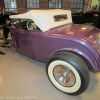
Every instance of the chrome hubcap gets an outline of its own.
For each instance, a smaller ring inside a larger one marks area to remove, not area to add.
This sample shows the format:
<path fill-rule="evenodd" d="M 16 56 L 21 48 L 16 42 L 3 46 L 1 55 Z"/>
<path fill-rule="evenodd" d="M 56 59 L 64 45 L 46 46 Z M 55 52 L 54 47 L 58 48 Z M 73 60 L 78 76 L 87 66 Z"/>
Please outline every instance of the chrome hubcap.
<path fill-rule="evenodd" d="M 57 65 L 54 69 L 53 72 L 54 76 L 58 83 L 66 87 L 70 87 L 74 85 L 75 83 L 75 78 L 74 74 L 71 70 L 71 69 L 66 66 L 61 65 Z"/>

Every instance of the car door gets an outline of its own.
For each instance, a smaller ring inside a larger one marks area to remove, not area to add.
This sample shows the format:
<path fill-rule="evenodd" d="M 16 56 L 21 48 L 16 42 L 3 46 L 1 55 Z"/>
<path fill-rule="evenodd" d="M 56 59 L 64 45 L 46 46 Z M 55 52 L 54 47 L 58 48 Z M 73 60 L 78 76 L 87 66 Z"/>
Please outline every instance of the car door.
<path fill-rule="evenodd" d="M 29 57 L 34 59 L 35 58 L 34 53 L 32 47 L 32 42 L 30 36 L 31 38 L 30 33 L 30 31 L 28 30 L 20 29 L 14 28 L 13 32 L 14 36 L 15 40 L 14 38 L 15 42 L 16 50 L 21 53 Z"/>

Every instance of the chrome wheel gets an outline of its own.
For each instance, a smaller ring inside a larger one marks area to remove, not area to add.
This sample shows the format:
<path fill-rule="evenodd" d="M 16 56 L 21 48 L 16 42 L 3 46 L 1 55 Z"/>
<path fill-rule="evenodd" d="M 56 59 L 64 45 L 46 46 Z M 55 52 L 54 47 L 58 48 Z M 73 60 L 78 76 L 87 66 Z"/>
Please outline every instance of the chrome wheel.
<path fill-rule="evenodd" d="M 74 73 L 71 71 L 71 69 L 66 66 L 60 65 L 58 65 L 54 68 L 53 73 L 55 78 L 58 83 L 66 87 L 70 87 L 74 85 L 75 83 L 75 79 L 76 81 Z"/>

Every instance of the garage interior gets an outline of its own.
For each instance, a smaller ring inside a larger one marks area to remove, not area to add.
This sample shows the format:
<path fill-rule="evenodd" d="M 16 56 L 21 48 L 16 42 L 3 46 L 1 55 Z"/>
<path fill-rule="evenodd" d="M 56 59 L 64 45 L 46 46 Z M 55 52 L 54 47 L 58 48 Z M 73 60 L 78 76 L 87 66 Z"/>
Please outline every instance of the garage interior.
<path fill-rule="evenodd" d="M 28 100 L 68 100 L 98 100 L 100 97 L 100 73 L 98 72 L 94 72 L 90 71 L 90 83 L 86 91 L 80 95 L 74 96 L 69 95 L 60 91 L 57 89 L 52 85 L 47 77 L 46 72 L 46 63 L 35 60 L 25 56 L 19 53 L 12 47 L 8 44 L 8 45 L 0 47 L 0 99 L 3 100 L 8 100 L 6 99 L 13 100 L 11 99 Z M 14 14 L 19 14 L 24 13 L 30 10 L 35 9 L 39 9 L 43 10 L 50 9 L 60 9 L 71 10 L 72 12 L 72 14 L 77 13 L 85 12 L 93 10 L 98 11 L 100 11 L 100 6 L 99 8 L 100 2 L 100 0 L 1 0 L 0 3 L 0 13 L 4 15 L 9 14 L 7 15 Z M 99 15 L 96 15 L 92 18 L 94 18 L 94 21 L 90 23 L 83 23 L 85 24 L 92 25 L 98 28 L 99 22 Z M 2 37 L 3 30 L 2 29 L 3 25 L 0 25 L 0 42 L 1 44 L 4 40 L 1 39 Z"/>

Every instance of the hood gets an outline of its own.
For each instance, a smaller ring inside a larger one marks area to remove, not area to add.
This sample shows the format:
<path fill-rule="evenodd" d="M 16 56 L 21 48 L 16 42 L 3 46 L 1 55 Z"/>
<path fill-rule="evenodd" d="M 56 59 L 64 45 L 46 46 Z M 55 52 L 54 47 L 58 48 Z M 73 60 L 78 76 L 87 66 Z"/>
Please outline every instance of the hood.
<path fill-rule="evenodd" d="M 100 52 L 100 30 L 96 28 L 93 26 L 86 25 L 80 24 L 67 24 L 65 25 L 51 29 L 50 32 L 50 33 L 54 33 L 52 35 L 56 34 L 54 35 L 59 36 L 65 37 L 69 36 L 72 37 L 70 36 L 74 37 L 72 36 L 84 38 L 89 41 L 93 43 L 94 44 L 97 49 L 98 47 L 99 54 Z"/>

